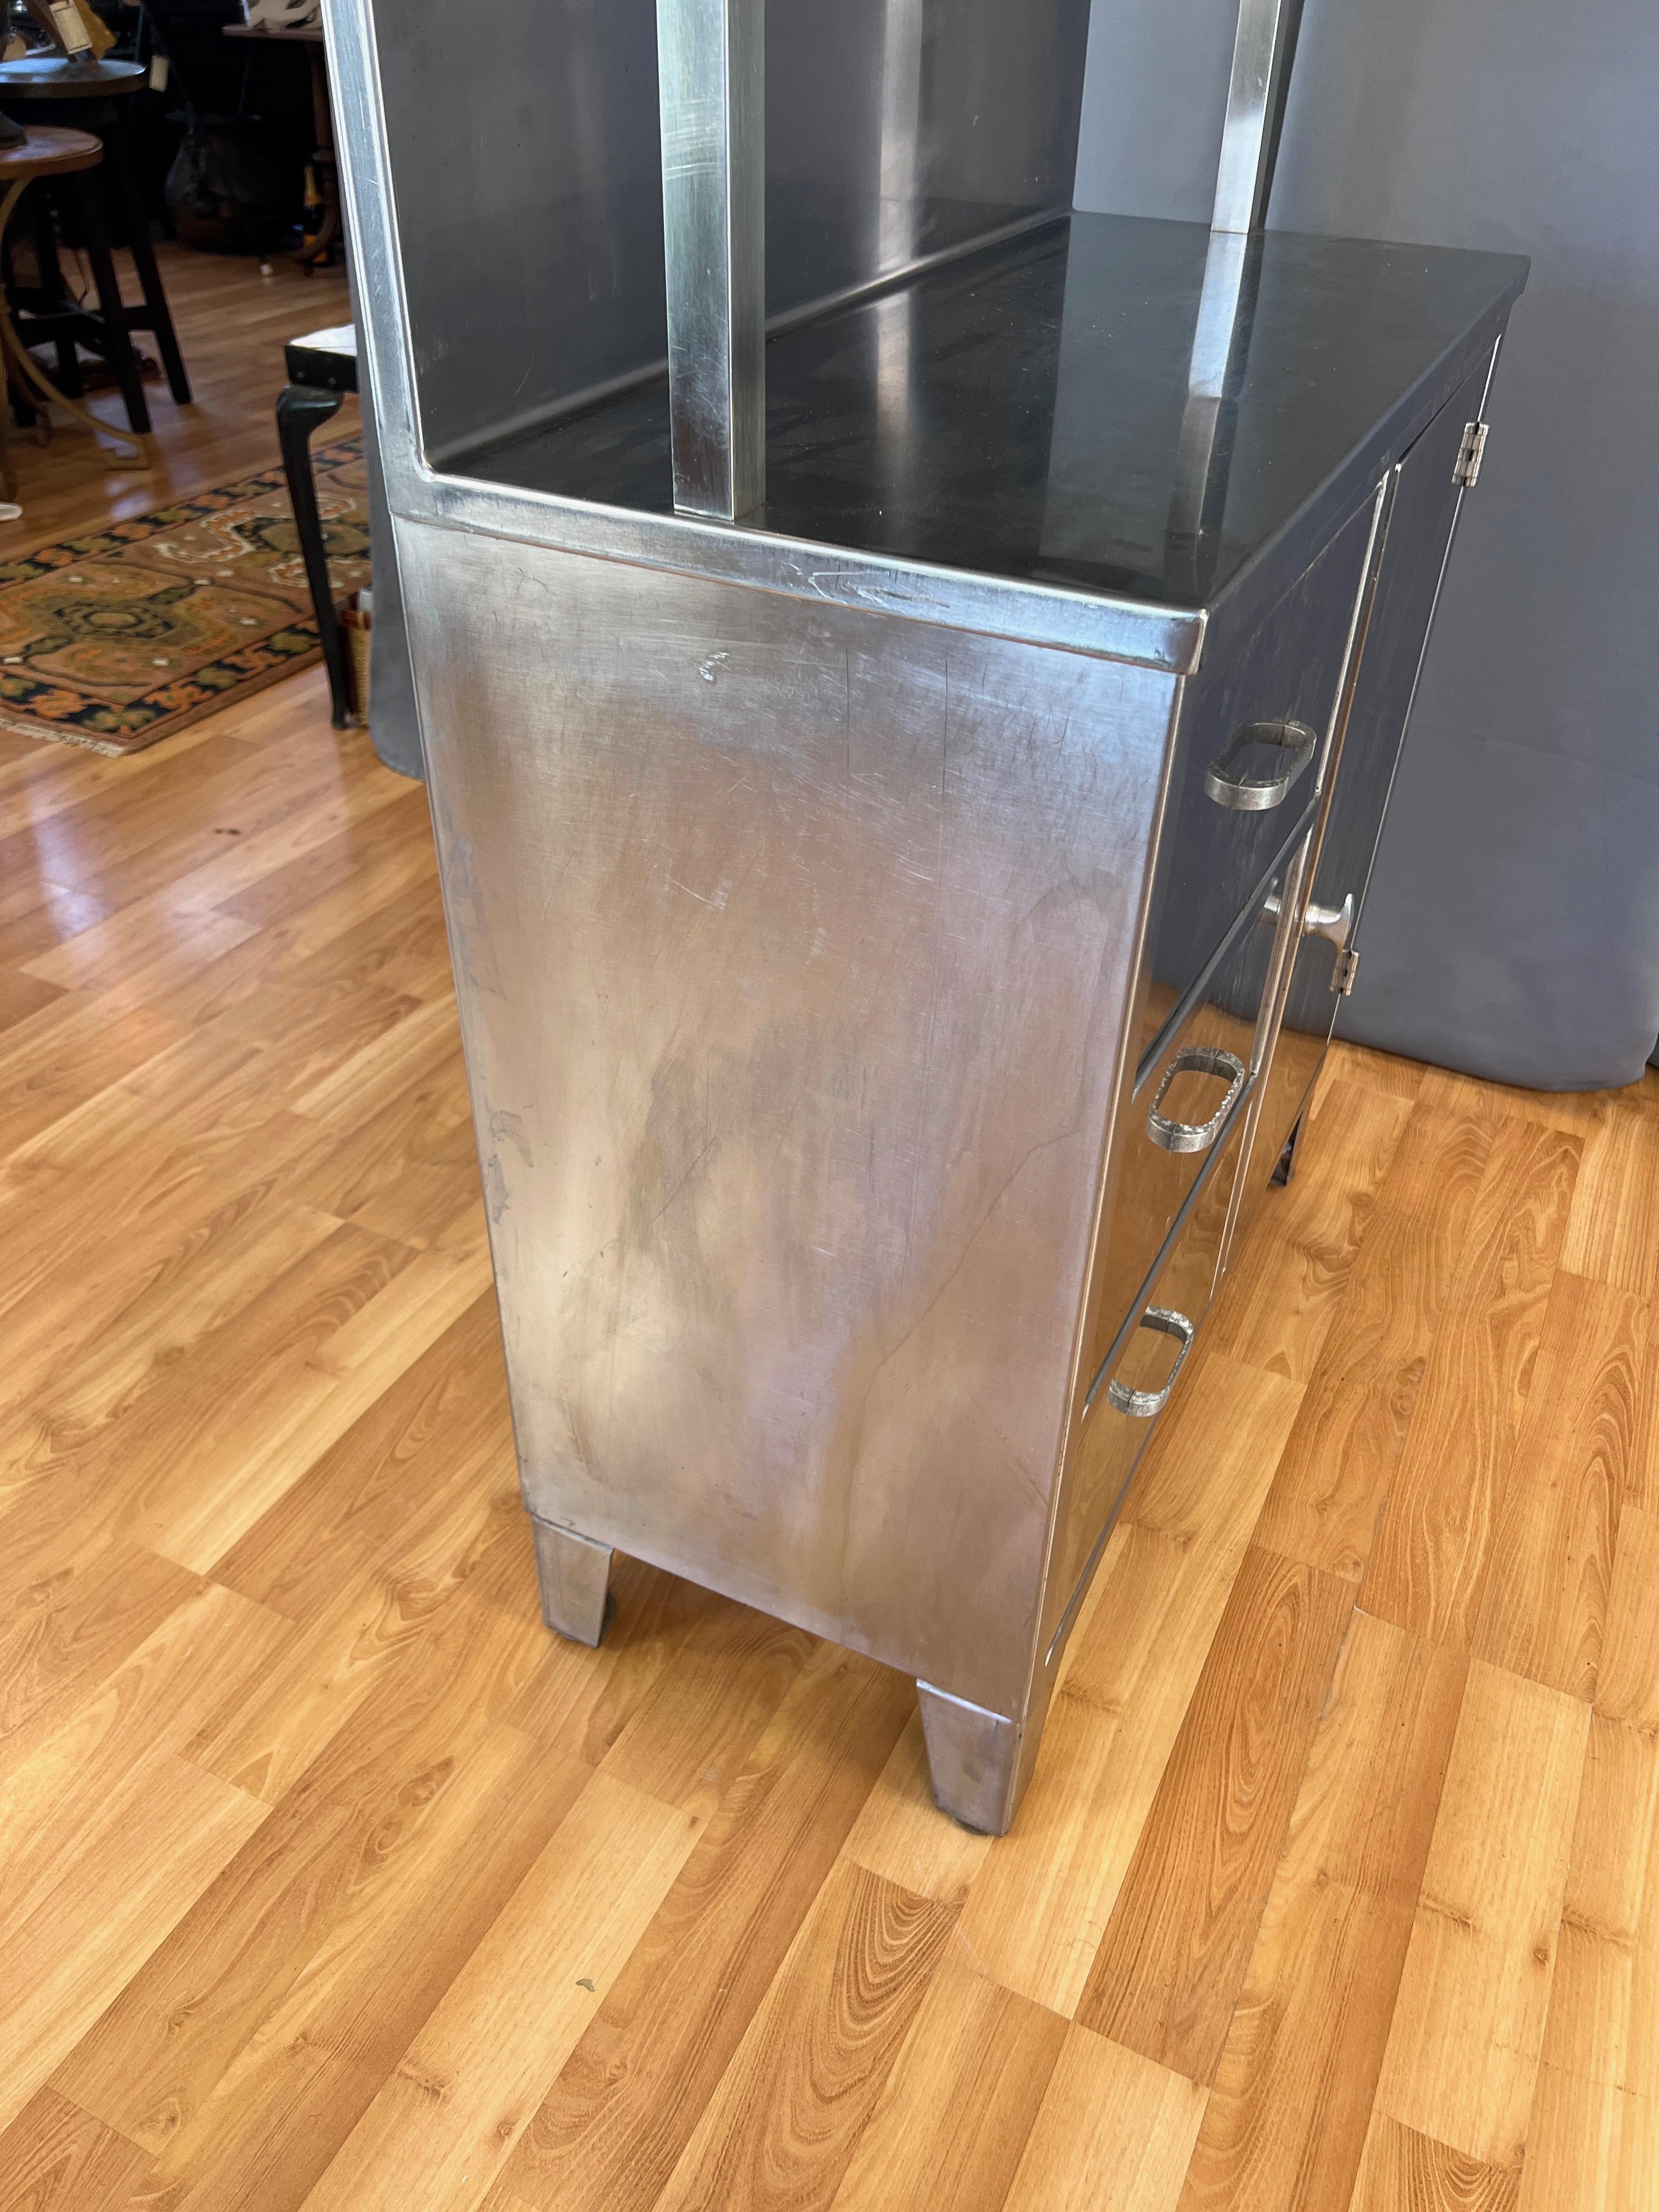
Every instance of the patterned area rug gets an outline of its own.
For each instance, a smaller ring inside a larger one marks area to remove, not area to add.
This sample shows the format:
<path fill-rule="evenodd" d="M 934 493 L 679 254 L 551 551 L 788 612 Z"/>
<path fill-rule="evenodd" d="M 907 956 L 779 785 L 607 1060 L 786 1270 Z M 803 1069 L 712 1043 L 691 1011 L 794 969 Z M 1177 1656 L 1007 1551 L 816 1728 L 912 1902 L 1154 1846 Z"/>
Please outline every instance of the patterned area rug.
<path fill-rule="evenodd" d="M 314 661 L 321 653 L 282 469 L 278 468 L 0 564 L 0 727 L 116 756 L 139 750 L 195 720 Z M 315 477 L 337 599 L 369 582 L 367 483 L 359 438 L 315 449 Z"/>

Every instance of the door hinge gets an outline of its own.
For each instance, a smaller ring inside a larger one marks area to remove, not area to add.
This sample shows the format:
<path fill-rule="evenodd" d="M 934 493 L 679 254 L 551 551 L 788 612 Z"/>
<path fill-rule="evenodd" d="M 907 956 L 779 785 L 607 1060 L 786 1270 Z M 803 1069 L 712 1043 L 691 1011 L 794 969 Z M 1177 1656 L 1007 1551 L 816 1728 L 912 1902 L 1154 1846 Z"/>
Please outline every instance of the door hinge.
<path fill-rule="evenodd" d="M 1360 956 L 1357 951 L 1346 947 L 1339 952 L 1334 966 L 1331 988 L 1334 992 L 1346 997 L 1352 993 L 1358 970 Z"/>
<path fill-rule="evenodd" d="M 1475 421 L 1466 425 L 1454 472 L 1454 483 L 1465 488 L 1472 488 L 1477 483 L 1490 426 L 1484 421 Z"/>

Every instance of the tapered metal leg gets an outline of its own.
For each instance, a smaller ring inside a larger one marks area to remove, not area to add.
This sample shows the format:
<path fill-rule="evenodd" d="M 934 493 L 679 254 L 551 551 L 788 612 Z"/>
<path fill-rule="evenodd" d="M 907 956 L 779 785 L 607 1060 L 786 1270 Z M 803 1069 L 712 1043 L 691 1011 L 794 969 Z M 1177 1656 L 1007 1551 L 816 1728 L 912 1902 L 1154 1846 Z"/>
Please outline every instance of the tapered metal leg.
<path fill-rule="evenodd" d="M 605 1625 L 611 1550 L 570 1530 L 532 1516 L 542 1611 L 546 1625 L 560 1635 L 592 1647 L 600 1644 Z"/>
<path fill-rule="evenodd" d="M 918 1680 L 917 1689 L 935 1801 L 941 1809 L 970 1829 L 995 1836 L 1007 1832 L 1029 1776 L 1040 1726 L 1002 1717 Z"/>
<path fill-rule="evenodd" d="M 279 393 L 276 412 L 280 446 L 295 521 L 329 681 L 334 727 L 344 728 L 349 720 L 350 690 L 344 640 L 333 601 L 325 534 L 319 507 L 309 443 L 315 429 L 338 412 L 343 400 L 338 392 L 290 384 Z"/>

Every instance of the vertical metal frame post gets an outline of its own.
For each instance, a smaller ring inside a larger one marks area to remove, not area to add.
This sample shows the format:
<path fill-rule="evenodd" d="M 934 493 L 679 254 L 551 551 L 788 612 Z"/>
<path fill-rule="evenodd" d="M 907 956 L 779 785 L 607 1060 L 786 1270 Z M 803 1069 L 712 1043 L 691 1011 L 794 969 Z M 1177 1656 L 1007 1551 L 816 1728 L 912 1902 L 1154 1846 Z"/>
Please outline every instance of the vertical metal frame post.
<path fill-rule="evenodd" d="M 1241 0 L 1212 222 L 1212 230 L 1237 234 L 1260 230 L 1265 224 L 1303 9 L 1303 0 Z"/>
<path fill-rule="evenodd" d="M 762 503 L 764 496 L 765 384 L 764 153 L 764 0 L 656 0 L 673 484 L 676 509 L 712 518 L 735 520 Z"/>
<path fill-rule="evenodd" d="M 1270 198 L 1304 0 L 1241 0 L 1202 291 L 1194 339 L 1177 471 L 1165 537 L 1170 571 L 1197 598 L 1208 594 L 1224 513 L 1238 387 L 1244 377 L 1260 264 L 1259 241 Z"/>

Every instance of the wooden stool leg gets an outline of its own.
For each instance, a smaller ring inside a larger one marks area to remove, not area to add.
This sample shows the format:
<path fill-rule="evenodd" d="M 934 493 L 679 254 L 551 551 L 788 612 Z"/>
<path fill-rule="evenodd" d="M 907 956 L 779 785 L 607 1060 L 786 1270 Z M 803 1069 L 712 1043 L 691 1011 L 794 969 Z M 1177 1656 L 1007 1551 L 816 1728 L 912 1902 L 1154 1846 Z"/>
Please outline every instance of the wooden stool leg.
<path fill-rule="evenodd" d="M 173 400 L 179 404 L 191 404 L 191 392 L 143 208 L 137 198 L 130 166 L 128 143 L 129 127 L 124 108 L 120 119 L 106 136 L 106 145 L 114 186 L 124 210 L 129 246 Z"/>
<path fill-rule="evenodd" d="M 151 422 L 111 255 L 96 172 L 87 169 L 76 175 L 89 260 L 98 295 L 100 311 L 108 348 L 108 357 L 125 400 L 129 422 L 134 433 L 143 438 L 151 433 Z"/>

